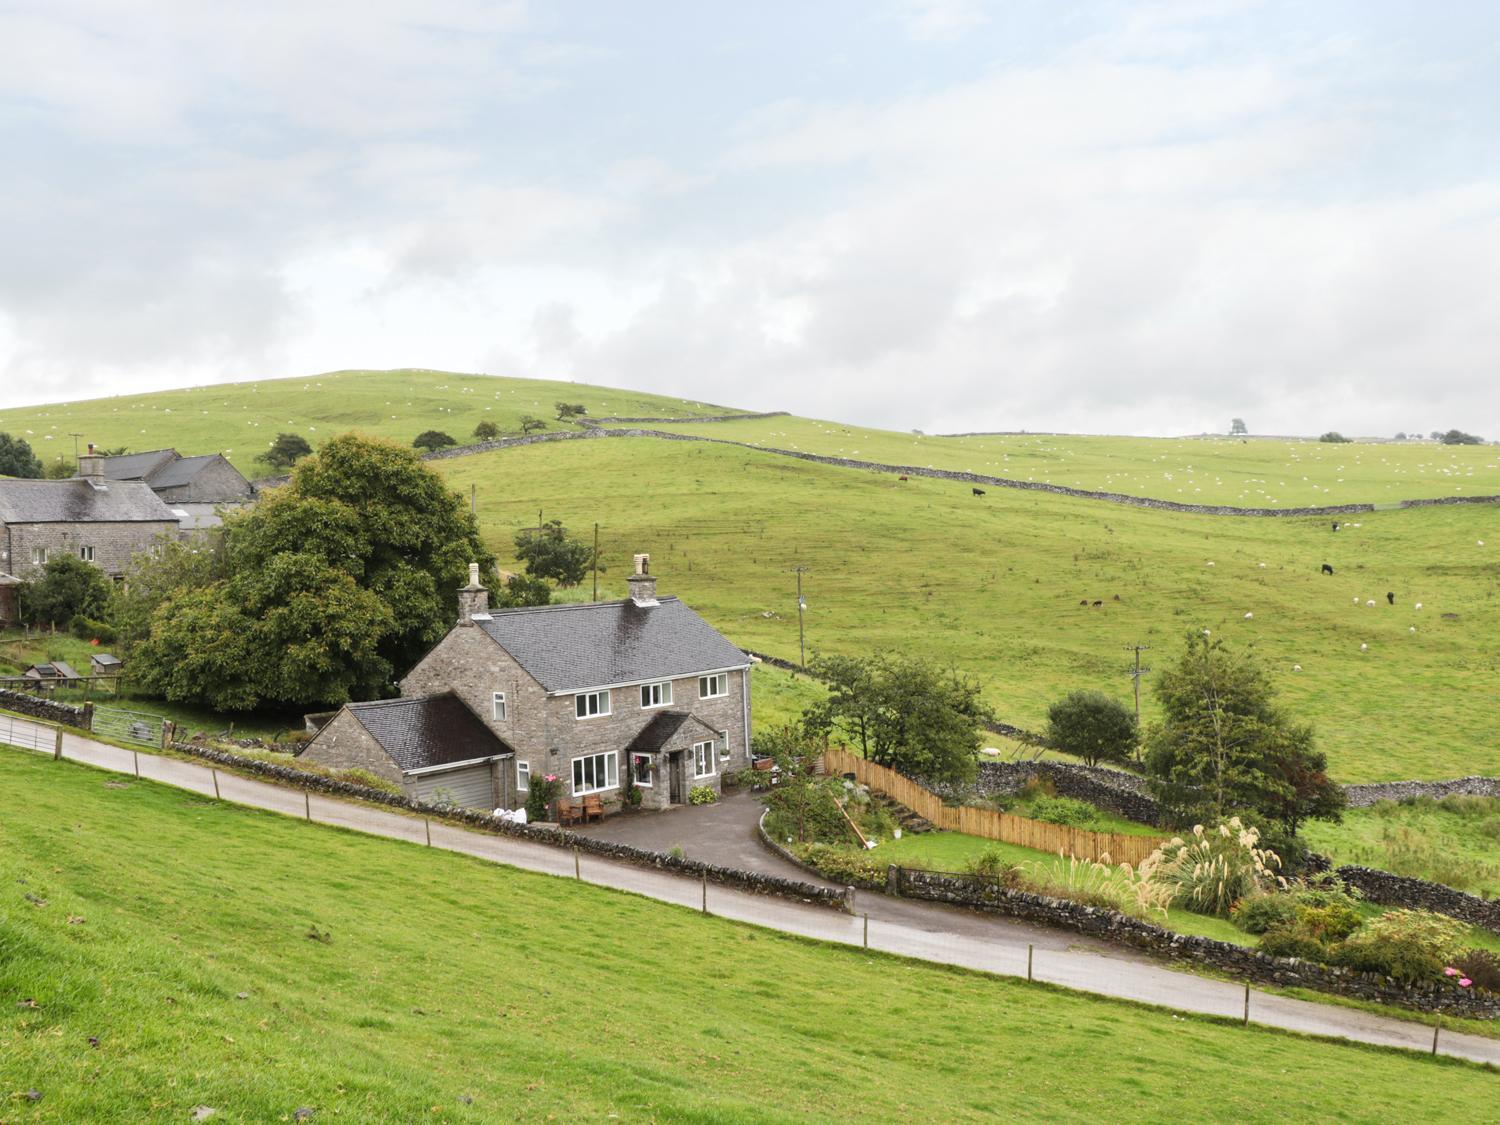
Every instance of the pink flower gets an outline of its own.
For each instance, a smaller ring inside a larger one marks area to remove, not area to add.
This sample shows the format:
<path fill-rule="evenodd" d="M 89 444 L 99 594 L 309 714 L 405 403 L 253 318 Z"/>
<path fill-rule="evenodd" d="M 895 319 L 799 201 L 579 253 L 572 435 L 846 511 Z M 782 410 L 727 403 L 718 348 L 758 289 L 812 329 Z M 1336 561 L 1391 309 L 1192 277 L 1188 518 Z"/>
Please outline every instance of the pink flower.
<path fill-rule="evenodd" d="M 1445 976 L 1452 977 L 1458 975 L 1459 971 L 1457 968 L 1451 966 L 1445 967 L 1443 971 Z"/>
<path fill-rule="evenodd" d="M 554 782 L 558 781 L 558 776 L 556 775 L 549 774 L 544 776 L 544 780 L 548 782 Z"/>
<path fill-rule="evenodd" d="M 1471 978 L 1463 977 L 1458 980 L 1459 986 L 1466 988 L 1472 985 Z"/>

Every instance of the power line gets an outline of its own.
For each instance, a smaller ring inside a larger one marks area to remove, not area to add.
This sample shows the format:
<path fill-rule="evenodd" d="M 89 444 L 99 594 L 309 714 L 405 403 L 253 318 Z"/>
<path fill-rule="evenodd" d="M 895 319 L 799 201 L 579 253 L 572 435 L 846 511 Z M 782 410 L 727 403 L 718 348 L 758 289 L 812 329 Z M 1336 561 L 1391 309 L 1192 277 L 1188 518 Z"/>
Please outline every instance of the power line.
<path fill-rule="evenodd" d="M 1142 667 L 1140 660 L 1141 651 L 1148 651 L 1151 646 L 1138 643 L 1125 646 L 1126 650 L 1134 653 L 1133 667 L 1127 669 L 1127 674 L 1131 676 L 1133 684 L 1136 723 L 1138 728 L 1140 721 L 1140 685 L 1141 677 L 1151 671 L 1150 667 Z"/>

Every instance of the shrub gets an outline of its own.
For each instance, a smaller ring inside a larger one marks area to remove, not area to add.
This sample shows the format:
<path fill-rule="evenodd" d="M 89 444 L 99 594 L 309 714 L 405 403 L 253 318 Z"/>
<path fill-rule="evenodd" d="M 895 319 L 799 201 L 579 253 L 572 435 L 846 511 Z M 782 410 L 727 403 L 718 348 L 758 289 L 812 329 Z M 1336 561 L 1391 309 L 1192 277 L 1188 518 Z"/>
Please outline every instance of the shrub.
<path fill-rule="evenodd" d="M 1073 798 L 1038 795 L 1027 804 L 1026 813 L 1033 819 L 1084 829 L 1096 829 L 1102 826 L 1103 822 L 1098 809 L 1087 802 Z"/>
<path fill-rule="evenodd" d="M 874 839 L 890 836 L 897 825 L 897 820 L 886 805 L 870 801 L 861 818 L 861 826 L 867 836 Z"/>
<path fill-rule="evenodd" d="M 1328 950 L 1314 939 L 1294 929 L 1274 929 L 1264 933 L 1257 946 L 1261 952 L 1274 957 L 1288 957 L 1308 961 L 1324 962 L 1328 960 Z"/>
<path fill-rule="evenodd" d="M 992 880 L 1009 889 L 1031 889 L 1029 884 L 1021 867 L 1005 859 L 1003 854 L 998 848 L 990 847 L 968 857 L 962 868 L 965 874 Z"/>
<path fill-rule="evenodd" d="M 814 842 L 795 849 L 795 855 L 831 879 L 846 884 L 866 884 L 883 885 L 885 877 L 885 865 L 871 858 L 866 852 Z"/>
<path fill-rule="evenodd" d="M 496 423 L 490 420 L 483 420 L 476 425 L 473 432 L 473 437 L 480 441 L 486 441 L 493 440 L 499 437 L 500 429 Z"/>
<path fill-rule="evenodd" d="M 1329 957 L 1331 963 L 1358 971 L 1376 973 L 1408 984 L 1439 978 L 1445 963 L 1422 944 L 1410 939 L 1397 939 L 1363 936 L 1358 939 L 1348 941 L 1335 948 Z"/>
<path fill-rule="evenodd" d="M 1296 910 L 1296 929 L 1322 943 L 1334 943 L 1344 940 L 1361 927 L 1364 919 L 1357 909 L 1344 904 L 1332 904 L 1324 906 L 1297 905 Z"/>
<path fill-rule="evenodd" d="M 717 792 L 710 786 L 693 786 L 689 792 L 689 804 L 694 805 L 704 805 L 714 803 L 719 799 Z"/>
<path fill-rule="evenodd" d="M 1295 925 L 1297 918 L 1297 901 L 1291 894 L 1257 894 L 1244 897 L 1235 904 L 1231 912 L 1231 919 L 1241 929 L 1252 934 L 1265 934 L 1273 931 L 1290 929 Z"/>
<path fill-rule="evenodd" d="M 84 616 L 80 614 L 73 619 L 71 627 L 75 637 L 82 640 L 97 640 L 103 643 L 112 643 L 118 638 L 115 630 L 105 622 Z"/>
<path fill-rule="evenodd" d="M 1021 799 L 1029 801 L 1040 796 L 1057 797 L 1055 785 L 1051 779 L 1045 776 L 1031 775 L 1023 783 L 1018 791 L 1018 795 Z"/>
<path fill-rule="evenodd" d="M 549 821 L 551 814 L 551 804 L 562 792 L 562 783 L 556 775 L 549 774 L 539 778 L 534 776 L 530 779 L 527 799 L 525 805 L 528 822 Z"/>
<path fill-rule="evenodd" d="M 1430 911 L 1402 909 L 1384 913 L 1366 923 L 1362 939 L 1378 942 L 1409 943 L 1430 955 L 1432 959 L 1446 964 L 1457 954 L 1468 931 L 1466 924 L 1448 916 Z"/>
<path fill-rule="evenodd" d="M 1463 976 L 1471 979 L 1474 987 L 1492 992 L 1500 993 L 1500 956 L 1491 951 L 1483 949 L 1471 949 L 1455 958 L 1454 963 L 1460 970 Z"/>
<path fill-rule="evenodd" d="M 1174 888 L 1174 898 L 1191 910 L 1227 917 L 1235 901 L 1272 887 L 1285 889 L 1286 881 L 1275 873 L 1281 862 L 1274 852 L 1258 847 L 1259 834 L 1256 828 L 1244 826 L 1237 816 L 1211 830 L 1195 824 L 1191 838 L 1175 837 L 1156 851 L 1141 867 L 1148 877 Z"/>
<path fill-rule="evenodd" d="M 1294 897 L 1299 904 L 1310 906 L 1324 906 L 1341 905 L 1356 909 L 1363 896 L 1357 887 L 1350 886 L 1335 872 L 1330 871 L 1307 877 L 1294 891 Z"/>

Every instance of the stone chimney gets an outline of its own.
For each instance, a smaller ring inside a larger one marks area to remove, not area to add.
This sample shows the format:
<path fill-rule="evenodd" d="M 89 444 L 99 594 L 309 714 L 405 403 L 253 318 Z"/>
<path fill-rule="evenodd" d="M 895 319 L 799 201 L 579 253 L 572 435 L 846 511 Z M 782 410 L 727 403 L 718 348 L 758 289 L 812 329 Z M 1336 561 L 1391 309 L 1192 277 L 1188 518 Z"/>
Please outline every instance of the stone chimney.
<path fill-rule="evenodd" d="M 630 599 L 635 605 L 642 607 L 655 606 L 659 604 L 656 595 L 656 578 L 649 574 L 649 554 L 635 554 L 634 559 L 634 572 L 628 579 Z"/>
<path fill-rule="evenodd" d="M 471 562 L 469 566 L 469 583 L 458 591 L 459 617 L 458 624 L 462 626 L 472 625 L 476 617 L 488 619 L 488 590 L 479 582 L 479 565 Z"/>
<path fill-rule="evenodd" d="M 87 444 L 87 453 L 79 457 L 78 475 L 86 479 L 96 488 L 105 488 L 105 480 L 103 472 L 102 456 L 95 453 L 95 446 L 92 442 Z"/>

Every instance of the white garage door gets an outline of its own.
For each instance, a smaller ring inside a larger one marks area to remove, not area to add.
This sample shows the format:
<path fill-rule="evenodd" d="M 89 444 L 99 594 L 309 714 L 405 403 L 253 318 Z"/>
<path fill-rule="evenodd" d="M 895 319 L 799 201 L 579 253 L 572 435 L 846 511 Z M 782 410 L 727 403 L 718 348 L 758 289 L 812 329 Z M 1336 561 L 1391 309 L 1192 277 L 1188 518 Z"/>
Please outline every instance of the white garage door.
<path fill-rule="evenodd" d="M 434 804 L 450 804 L 462 807 L 492 811 L 496 806 L 493 788 L 491 764 L 486 764 L 420 775 L 414 779 L 413 795 L 417 801 Z"/>

